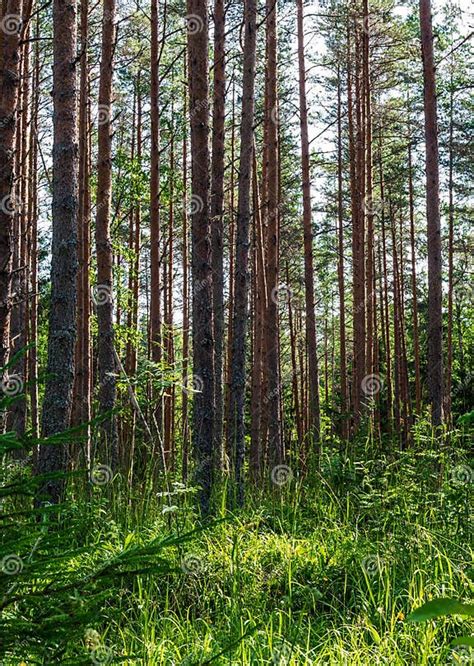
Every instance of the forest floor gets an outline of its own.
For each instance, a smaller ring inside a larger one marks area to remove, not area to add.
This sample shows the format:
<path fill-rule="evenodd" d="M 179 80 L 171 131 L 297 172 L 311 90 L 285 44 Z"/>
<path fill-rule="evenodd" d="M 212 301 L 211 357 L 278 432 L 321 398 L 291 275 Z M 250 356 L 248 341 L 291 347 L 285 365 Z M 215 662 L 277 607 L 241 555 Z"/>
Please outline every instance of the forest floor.
<path fill-rule="evenodd" d="M 368 460 L 329 450 L 305 478 L 290 474 L 281 486 L 274 485 L 258 495 L 249 489 L 245 509 L 232 513 L 220 505 L 214 518 L 202 526 L 195 517 L 195 495 L 176 482 L 170 495 L 136 489 L 128 500 L 117 490 L 97 484 L 87 502 L 71 499 L 62 538 L 35 547 L 35 534 L 26 535 L 19 524 L 17 538 L 34 545 L 12 586 L 26 590 L 25 599 L 7 607 L 2 626 L 11 639 L 4 652 L 5 664 L 116 664 L 274 664 L 284 666 L 313 664 L 376 665 L 473 664 L 468 648 L 452 648 L 453 638 L 470 633 L 469 623 L 460 617 L 443 618 L 419 624 L 406 621 L 409 613 L 428 599 L 441 596 L 468 599 L 472 592 L 472 551 L 469 544 L 469 503 L 474 473 L 458 441 L 455 460 L 430 449 L 428 440 L 416 451 L 374 455 Z M 61 587 L 51 565 L 54 551 L 62 573 L 83 582 Z M 133 564 L 138 554 L 153 562 L 154 572 Z M 116 568 L 113 577 L 101 588 L 99 582 L 112 562 Z M 24 638 L 13 642 L 15 630 Z M 51 585 L 60 591 L 51 596 Z M 160 543 L 157 553 L 150 544 Z"/>

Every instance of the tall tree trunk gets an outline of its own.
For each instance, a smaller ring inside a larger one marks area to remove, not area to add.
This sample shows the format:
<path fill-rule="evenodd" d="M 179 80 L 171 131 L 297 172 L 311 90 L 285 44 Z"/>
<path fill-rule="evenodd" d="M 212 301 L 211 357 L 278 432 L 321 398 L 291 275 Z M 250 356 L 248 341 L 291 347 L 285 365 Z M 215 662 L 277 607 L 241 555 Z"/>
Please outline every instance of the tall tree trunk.
<path fill-rule="evenodd" d="M 449 121 L 448 188 L 449 197 L 448 204 L 449 207 L 448 212 L 448 323 L 447 340 L 446 395 L 445 394 L 446 418 L 450 424 L 452 421 L 452 400 L 451 396 L 452 382 L 453 348 L 453 298 L 454 276 L 454 259 L 453 255 L 454 245 L 454 185 L 453 178 L 454 174 L 453 163 L 453 142 L 454 136 L 453 118 L 454 100 L 453 77 L 451 69 L 450 84 L 449 109 Z"/>
<path fill-rule="evenodd" d="M 365 212 L 369 203 L 365 196 L 365 119 L 366 115 L 365 100 L 365 90 L 362 63 L 356 56 L 355 65 L 355 113 L 356 123 L 355 146 L 355 168 L 356 216 L 353 222 L 353 326 L 354 333 L 353 350 L 353 405 L 354 427 L 358 427 L 361 411 L 361 399 L 363 392 L 363 382 L 366 369 L 366 305 L 365 282 Z M 359 28 L 356 24 L 355 48 L 357 56 L 361 48 L 361 37 Z"/>
<path fill-rule="evenodd" d="M 78 219 L 78 257 L 79 261 L 78 282 L 77 335 L 75 360 L 76 368 L 73 407 L 73 424 L 87 423 L 91 416 L 90 373 L 91 369 L 90 346 L 90 282 L 89 278 L 90 262 L 90 199 L 89 176 L 89 116 L 88 101 L 89 97 L 88 46 L 88 0 L 82 0 L 80 10 L 80 77 L 79 110 L 79 196 Z M 90 454 L 89 427 L 87 427 L 85 451 L 87 463 L 90 463 Z"/>
<path fill-rule="evenodd" d="M 347 419 L 348 403 L 347 371 L 346 362 L 346 336 L 345 313 L 345 287 L 344 264 L 344 236 L 343 219 L 344 215 L 343 204 L 343 175 L 342 152 L 342 115 L 341 92 L 342 82 L 340 76 L 340 69 L 338 66 L 338 266 L 337 264 L 338 276 L 339 306 L 340 379 L 341 401 L 341 412 L 342 416 L 341 425 L 342 437 L 348 437 Z"/>
<path fill-rule="evenodd" d="M 304 434 L 301 412 L 300 398 L 298 384 L 297 362 L 296 333 L 294 323 L 292 298 L 288 302 L 288 321 L 290 336 L 290 342 L 291 362 L 292 374 L 291 378 L 293 405 L 294 409 L 294 419 L 296 427 L 297 437 L 297 452 L 300 457 L 302 454 L 302 446 Z M 289 284 L 289 270 L 287 262 L 286 267 L 286 276 L 287 284 Z"/>
<path fill-rule="evenodd" d="M 319 442 L 320 420 L 319 387 L 315 313 L 312 218 L 311 197 L 310 162 L 308 132 L 308 119 L 306 93 L 306 76 L 304 42 L 304 29 L 303 0 L 297 0 L 298 55 L 299 77 L 299 98 L 300 120 L 301 155 L 303 202 L 304 252 L 305 298 L 306 320 L 306 342 L 308 355 L 309 377 L 309 436 L 312 444 Z"/>
<path fill-rule="evenodd" d="M 278 193 L 278 110 L 277 87 L 277 28 L 276 13 L 277 9 L 275 0 L 266 0 L 266 84 L 265 107 L 265 127 L 266 135 L 265 204 L 267 225 L 267 251 L 268 303 L 265 326 L 266 351 L 265 355 L 268 375 L 268 392 L 266 396 L 268 404 L 269 458 L 271 466 L 280 465 L 284 456 L 281 438 L 281 428 L 279 408 L 280 403 L 279 352 L 278 295 L 279 202 Z"/>
<path fill-rule="evenodd" d="M 354 121 L 355 115 L 354 111 L 352 50 L 350 38 L 350 24 L 347 31 L 347 87 L 348 121 L 349 163 L 351 202 L 351 236 L 352 258 L 352 292 L 353 304 L 352 321 L 353 325 L 352 366 L 352 396 L 353 422 L 357 423 L 360 407 L 360 385 L 361 381 L 358 356 L 356 352 L 356 337 L 359 341 L 360 335 L 357 322 L 361 319 L 358 313 L 360 308 L 358 283 L 359 279 L 358 254 L 358 243 L 359 215 L 356 162 L 356 147 Z"/>
<path fill-rule="evenodd" d="M 138 322 L 140 253 L 141 231 L 141 210 L 140 201 L 136 201 L 130 215 L 129 246 L 131 251 L 129 269 L 129 296 L 127 316 L 127 327 L 132 336 L 127 345 L 126 372 L 129 377 L 134 377 L 137 370 L 137 341 L 139 333 Z M 129 485 L 133 479 L 136 444 L 136 427 L 137 415 L 134 409 L 130 415 L 130 426 L 123 441 L 123 453 L 122 457 L 126 462 L 125 468 L 128 472 Z M 142 102 L 139 71 L 137 76 L 136 89 L 136 123 L 135 119 L 135 108 L 132 130 L 136 135 L 136 158 L 140 169 L 142 164 Z M 132 161 L 134 158 L 134 146 L 132 141 Z"/>
<path fill-rule="evenodd" d="M 428 324 L 427 337 L 428 343 L 427 376 L 432 422 L 434 426 L 441 425 L 443 417 L 443 362 L 442 339 L 442 268 L 439 193 L 439 160 L 437 111 L 431 4 L 430 0 L 419 0 L 424 82 L 424 102 L 426 167 L 426 199 L 428 262 Z"/>
<path fill-rule="evenodd" d="M 74 376 L 74 352 L 76 331 L 77 223 L 78 197 L 78 173 L 76 59 L 76 0 L 53 0 L 53 28 L 54 32 L 53 51 L 53 191 L 52 211 L 53 229 L 51 269 L 51 296 L 49 320 L 47 375 L 42 417 L 42 435 L 46 437 L 65 431 L 69 427 Z M 66 463 L 66 445 L 40 446 L 37 468 L 37 472 L 41 474 L 65 470 Z M 54 504 L 60 501 L 64 484 L 59 479 L 46 481 L 43 490 Z"/>
<path fill-rule="evenodd" d="M 242 110 L 240 130 L 240 164 L 238 187 L 238 204 L 235 257 L 235 281 L 233 307 L 233 338 L 230 374 L 229 438 L 228 449 L 234 452 L 234 467 L 237 492 L 237 501 L 241 505 L 244 499 L 244 487 L 243 470 L 245 451 L 244 407 L 245 397 L 246 373 L 245 369 L 248 310 L 248 297 L 250 277 L 249 272 L 249 232 L 251 209 L 251 194 L 253 143 L 254 97 L 256 53 L 256 0 L 246 0 L 245 9 L 245 32 L 242 95 Z"/>
<path fill-rule="evenodd" d="M 385 215 L 385 206 L 382 206 L 380 223 L 382 239 L 383 275 L 383 296 L 385 317 L 382 321 L 382 325 L 385 335 L 385 360 L 387 395 L 387 416 L 389 431 L 391 431 L 393 414 L 393 393 L 392 370 L 392 356 L 391 351 L 390 328 L 388 285 L 388 273 L 387 250 L 386 236 Z M 382 157 L 382 137 L 380 131 L 379 138 L 379 146 L 378 150 L 379 154 L 379 183 L 381 199 L 385 203 L 385 188 Z"/>
<path fill-rule="evenodd" d="M 262 398 L 262 379 L 264 352 L 264 319 L 267 306 L 267 293 L 265 272 L 264 239 L 262 219 L 262 211 L 258 180 L 256 151 L 254 142 L 252 178 L 253 182 L 253 203 L 255 232 L 254 309 L 255 324 L 254 329 L 252 379 L 251 425 L 251 437 L 249 467 L 250 474 L 253 480 L 259 480 L 262 470 L 262 440 L 261 436 Z"/>
<path fill-rule="evenodd" d="M 421 410 L 421 397 L 420 359 L 419 338 L 418 313 L 417 284 L 416 263 L 415 240 L 415 208 L 413 178 L 412 143 L 411 133 L 409 127 L 408 158 L 408 177 L 409 199 L 410 231 L 411 265 L 412 308 L 413 318 L 413 342 L 414 352 L 415 376 L 416 413 L 420 416 Z"/>
<path fill-rule="evenodd" d="M 221 451 L 221 466 L 223 457 L 223 355 L 224 333 L 224 282 L 223 259 L 223 224 L 224 178 L 225 114 L 225 17 L 224 0 L 215 0 L 214 7 L 214 34 L 213 99 L 212 156 L 211 205 L 213 289 L 214 350 L 215 378 L 214 447 L 217 456 Z"/>
<path fill-rule="evenodd" d="M 21 49 L 20 45 L 21 19 L 23 15 L 23 0 L 9 0 L 5 5 L 4 22 L 8 21 L 11 29 L 2 31 L 2 59 L 0 113 L 0 161 L 1 165 L 0 176 L 0 370 L 8 363 L 10 342 L 11 283 L 12 277 L 13 235 L 13 224 L 15 209 L 15 198 L 14 175 L 18 103 L 19 99 Z"/>
<path fill-rule="evenodd" d="M 234 258 L 235 246 L 234 242 L 235 230 L 235 221 L 234 217 L 235 209 L 235 176 L 236 172 L 235 163 L 235 136 L 236 124 L 235 120 L 236 116 L 235 101 L 236 97 L 235 92 L 235 81 L 233 81 L 232 94 L 231 128 L 230 167 L 230 194 L 229 209 L 230 213 L 229 230 L 229 266 L 228 289 L 229 293 L 228 300 L 228 321 L 225 378 L 225 435 L 224 439 L 226 444 L 230 441 L 229 435 L 230 417 L 229 419 L 230 396 L 230 373 L 233 335 L 232 324 L 232 306 L 234 298 L 234 267 L 235 263 Z M 233 454 L 232 450 L 226 450 L 224 465 L 226 470 L 233 462 Z"/>
<path fill-rule="evenodd" d="M 38 330 L 38 207 L 38 125 L 40 66 L 39 49 L 39 42 L 37 38 L 35 49 L 35 58 L 33 88 L 33 100 L 32 123 L 30 135 L 31 179 L 31 195 L 33 204 L 32 217 L 30 259 L 30 333 L 31 339 L 34 343 L 29 352 L 29 367 L 28 374 L 30 385 L 31 427 L 34 438 L 39 436 L 38 382 L 38 354 L 37 350 Z M 39 19 L 36 20 L 35 37 L 39 38 Z"/>
<path fill-rule="evenodd" d="M 151 81 L 150 94 L 151 147 L 150 168 L 150 261 L 151 265 L 150 286 L 150 349 L 152 362 L 161 363 L 161 296 L 160 273 L 160 156 L 160 124 L 158 100 L 159 92 L 159 74 L 158 70 L 159 58 L 158 15 L 158 0 L 152 0 L 151 5 L 151 68 L 150 77 Z M 157 402 L 155 409 L 155 416 L 161 431 L 162 400 L 161 396 L 153 396 Z"/>
<path fill-rule="evenodd" d="M 110 233 L 111 191 L 112 169 L 112 94 L 113 60 L 115 33 L 114 19 L 115 15 L 115 0 L 104 0 L 102 26 L 102 39 L 99 88 L 98 154 L 97 171 L 97 204 L 95 238 L 96 242 L 97 269 L 96 305 L 98 325 L 98 339 L 97 343 L 99 376 L 99 408 L 101 413 L 109 412 L 115 407 L 116 391 L 113 315 L 113 258 Z M 102 424 L 101 430 L 103 438 L 99 455 L 105 456 L 114 469 L 118 458 L 116 417 L 110 414 Z"/>
<path fill-rule="evenodd" d="M 193 394 L 193 445 L 196 462 L 196 481 L 201 488 L 200 501 L 202 513 L 207 514 L 210 509 L 210 499 L 212 487 L 213 453 L 214 363 L 212 308 L 212 280 L 209 209 L 209 118 L 208 105 L 201 102 L 208 99 L 209 90 L 208 75 L 208 11 L 207 0 L 187 0 L 188 30 L 188 81 L 190 97 L 190 113 L 192 168 L 192 198 L 190 208 L 192 215 L 192 273 L 193 295 L 192 311 L 193 363 L 194 384 L 200 389 Z"/>
<path fill-rule="evenodd" d="M 374 215 L 372 169 L 372 114 L 370 60 L 370 45 L 369 41 L 370 33 L 370 21 L 368 0 L 364 0 L 363 6 L 364 16 L 363 47 L 363 73 L 366 127 L 365 147 L 366 151 L 365 159 L 366 171 L 366 191 L 365 198 L 366 204 L 365 208 L 367 220 L 367 241 L 365 278 L 366 284 L 366 358 L 365 375 L 372 375 L 374 371 L 374 292 L 373 287 L 374 265 Z"/>
<path fill-rule="evenodd" d="M 182 477 L 184 483 L 188 479 L 189 438 L 188 407 L 188 392 L 186 388 L 189 360 L 189 293 L 188 282 L 189 284 L 188 269 L 188 217 L 187 190 L 188 180 L 187 175 L 188 171 L 187 160 L 187 137 L 184 135 L 182 145 L 183 198 L 182 201 L 182 272 L 183 276 L 182 291 L 183 304 L 182 327 L 182 374 L 183 388 L 181 396 L 182 402 Z M 183 100 L 183 116 L 187 117 L 187 89 L 185 85 Z M 186 55 L 185 53 L 184 64 L 184 79 L 186 80 L 187 69 L 186 62 Z"/>
<path fill-rule="evenodd" d="M 21 86 L 19 94 L 18 123 L 18 129 L 16 134 L 15 169 L 16 189 L 15 200 L 20 203 L 15 212 L 12 291 L 11 296 L 13 301 L 10 324 L 11 328 L 10 333 L 11 355 L 18 358 L 12 367 L 8 371 L 19 378 L 19 384 L 24 387 L 27 377 L 27 356 L 25 349 L 27 342 L 27 327 L 24 323 L 28 321 L 27 292 L 27 271 L 29 247 L 27 239 L 30 229 L 30 219 L 28 205 L 29 195 L 28 155 L 30 78 L 29 73 L 29 32 L 29 24 L 22 34 L 24 41 L 21 51 L 21 59 L 20 70 Z M 22 394 L 13 404 L 9 413 L 8 428 L 16 432 L 20 437 L 24 434 L 26 425 L 26 397 Z"/>
<path fill-rule="evenodd" d="M 174 129 L 171 125 L 170 154 L 169 182 L 168 237 L 167 277 L 165 290 L 167 291 L 165 314 L 166 346 L 165 344 L 167 365 L 173 368 L 174 360 L 173 310 L 173 288 L 174 284 L 173 275 L 174 251 L 174 173 L 175 166 L 174 153 Z M 172 436 L 173 432 L 173 425 L 174 417 L 173 413 L 174 395 L 174 385 L 167 388 L 164 400 L 164 442 L 165 452 L 170 462 L 171 469 L 174 469 L 175 447 L 175 443 Z M 173 104 L 172 102 L 171 116 L 173 119 Z"/>

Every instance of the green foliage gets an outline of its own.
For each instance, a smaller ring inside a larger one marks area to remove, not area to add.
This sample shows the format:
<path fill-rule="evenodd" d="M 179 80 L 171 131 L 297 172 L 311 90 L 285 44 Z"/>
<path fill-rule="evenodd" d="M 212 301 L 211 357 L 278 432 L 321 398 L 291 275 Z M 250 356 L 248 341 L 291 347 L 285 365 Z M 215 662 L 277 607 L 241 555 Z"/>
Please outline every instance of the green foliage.
<path fill-rule="evenodd" d="M 13 432 L 0 435 L 0 501 L 1 505 L 0 574 L 0 608 L 2 612 L 0 623 L 0 655 L 7 664 L 23 661 L 45 664 L 75 664 L 110 663 L 112 653 L 114 664 L 123 660 L 101 635 L 105 626 L 113 622 L 119 625 L 128 612 L 129 597 L 137 582 L 168 575 L 177 570 L 176 558 L 172 551 L 182 548 L 191 534 L 155 533 L 151 529 L 139 534 L 122 530 L 110 516 L 104 494 L 92 494 L 93 477 L 87 486 L 82 483 L 86 473 L 51 474 L 33 477 L 25 463 L 33 445 L 64 445 L 64 438 L 33 443 L 27 436 L 20 443 Z M 65 475 L 70 480 L 71 492 L 66 501 L 56 506 L 32 502 L 45 480 Z"/>
<path fill-rule="evenodd" d="M 427 620 L 449 615 L 462 615 L 472 617 L 474 616 L 474 605 L 463 603 L 455 599 L 449 598 L 438 598 L 427 602 L 410 614 L 407 619 L 413 622 L 423 622 Z"/>
<path fill-rule="evenodd" d="M 353 664 L 461 663 L 470 649 L 467 618 L 444 616 L 436 623 L 405 622 L 404 617 L 430 597 L 468 598 L 472 586 L 471 554 L 466 541 L 469 528 L 470 468 L 463 454 L 463 433 L 450 433 L 456 457 L 429 448 L 428 430 L 420 429 L 411 451 L 370 456 L 366 440 L 353 442 L 351 456 L 328 444 L 319 465 L 311 463 L 305 476 L 295 468 L 287 483 L 267 491 L 254 490 L 244 511 L 229 516 L 222 504 L 221 513 L 227 520 L 200 527 L 193 509 L 192 489 L 175 482 L 168 493 L 125 488 L 118 476 L 105 487 L 85 482 L 83 472 L 71 477 L 68 497 L 60 507 L 31 507 L 38 481 L 32 478 L 26 466 L 10 459 L 19 442 L 11 432 L 0 438 L 2 457 L 2 534 L 0 542 L 0 559 L 11 571 L 0 576 L 2 655 L 5 663 L 74 664 L 106 663 L 169 664 L 239 663 L 244 664 Z"/>

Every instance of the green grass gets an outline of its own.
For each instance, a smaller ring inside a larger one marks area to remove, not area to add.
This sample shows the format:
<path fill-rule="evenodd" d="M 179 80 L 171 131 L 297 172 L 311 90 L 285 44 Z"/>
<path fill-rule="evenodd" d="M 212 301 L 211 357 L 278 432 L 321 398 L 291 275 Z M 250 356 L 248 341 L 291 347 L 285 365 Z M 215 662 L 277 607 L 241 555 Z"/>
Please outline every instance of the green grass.
<path fill-rule="evenodd" d="M 460 456 L 454 461 L 429 451 L 375 457 L 372 461 L 345 460 L 336 452 L 325 455 L 318 471 L 313 471 L 303 480 L 296 475 L 287 485 L 249 494 L 245 510 L 232 513 L 223 509 L 217 492 L 216 504 L 220 507 L 215 520 L 201 527 L 193 510 L 193 494 L 178 492 L 171 497 L 148 497 L 145 503 L 139 488 L 127 503 L 119 492 L 120 482 L 115 479 L 113 488 L 94 487 L 91 501 L 72 497 L 62 529 L 67 527 L 69 556 L 65 553 L 60 575 L 78 579 L 113 561 L 113 570 L 104 587 L 96 577 L 59 595 L 57 626 L 67 605 L 65 633 L 49 638 L 47 619 L 53 612 L 50 599 L 40 597 L 32 611 L 31 599 L 8 606 L 9 632 L 28 621 L 42 631 L 39 645 L 31 639 L 9 647 L 3 663 L 8 666 L 21 662 L 47 664 L 117 663 L 134 664 L 252 664 L 417 665 L 474 663 L 467 648 L 452 649 L 450 641 L 473 630 L 462 617 L 444 618 L 422 624 L 408 623 L 404 617 L 426 600 L 438 596 L 472 599 L 472 551 L 470 547 L 469 516 L 473 469 Z M 52 543 L 46 549 L 39 546 L 23 569 L 20 590 L 44 589 L 60 570 L 40 575 L 41 562 L 61 547 Z M 135 575 L 138 566 L 156 567 L 152 572 Z M 170 513 L 161 513 L 166 504 L 178 507 Z M 32 544 L 24 542 L 22 556 Z M 155 546 L 169 536 L 166 545 Z M 77 603 L 67 597 L 77 595 Z"/>

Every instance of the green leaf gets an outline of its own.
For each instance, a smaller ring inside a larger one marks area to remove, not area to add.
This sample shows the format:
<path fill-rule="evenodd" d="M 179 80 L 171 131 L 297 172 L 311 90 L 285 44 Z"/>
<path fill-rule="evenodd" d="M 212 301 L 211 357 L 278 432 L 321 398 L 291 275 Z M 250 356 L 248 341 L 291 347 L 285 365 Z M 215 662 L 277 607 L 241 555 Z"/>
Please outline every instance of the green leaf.
<path fill-rule="evenodd" d="M 464 637 L 459 637 L 453 640 L 451 643 L 452 646 L 465 645 L 472 647 L 474 647 L 474 636 L 462 636 Z"/>
<path fill-rule="evenodd" d="M 442 616 L 457 614 L 461 615 L 474 616 L 474 604 L 465 604 L 455 599 L 449 598 L 438 598 L 427 602 L 410 614 L 407 618 L 408 621 L 416 622 L 420 622 Z"/>

